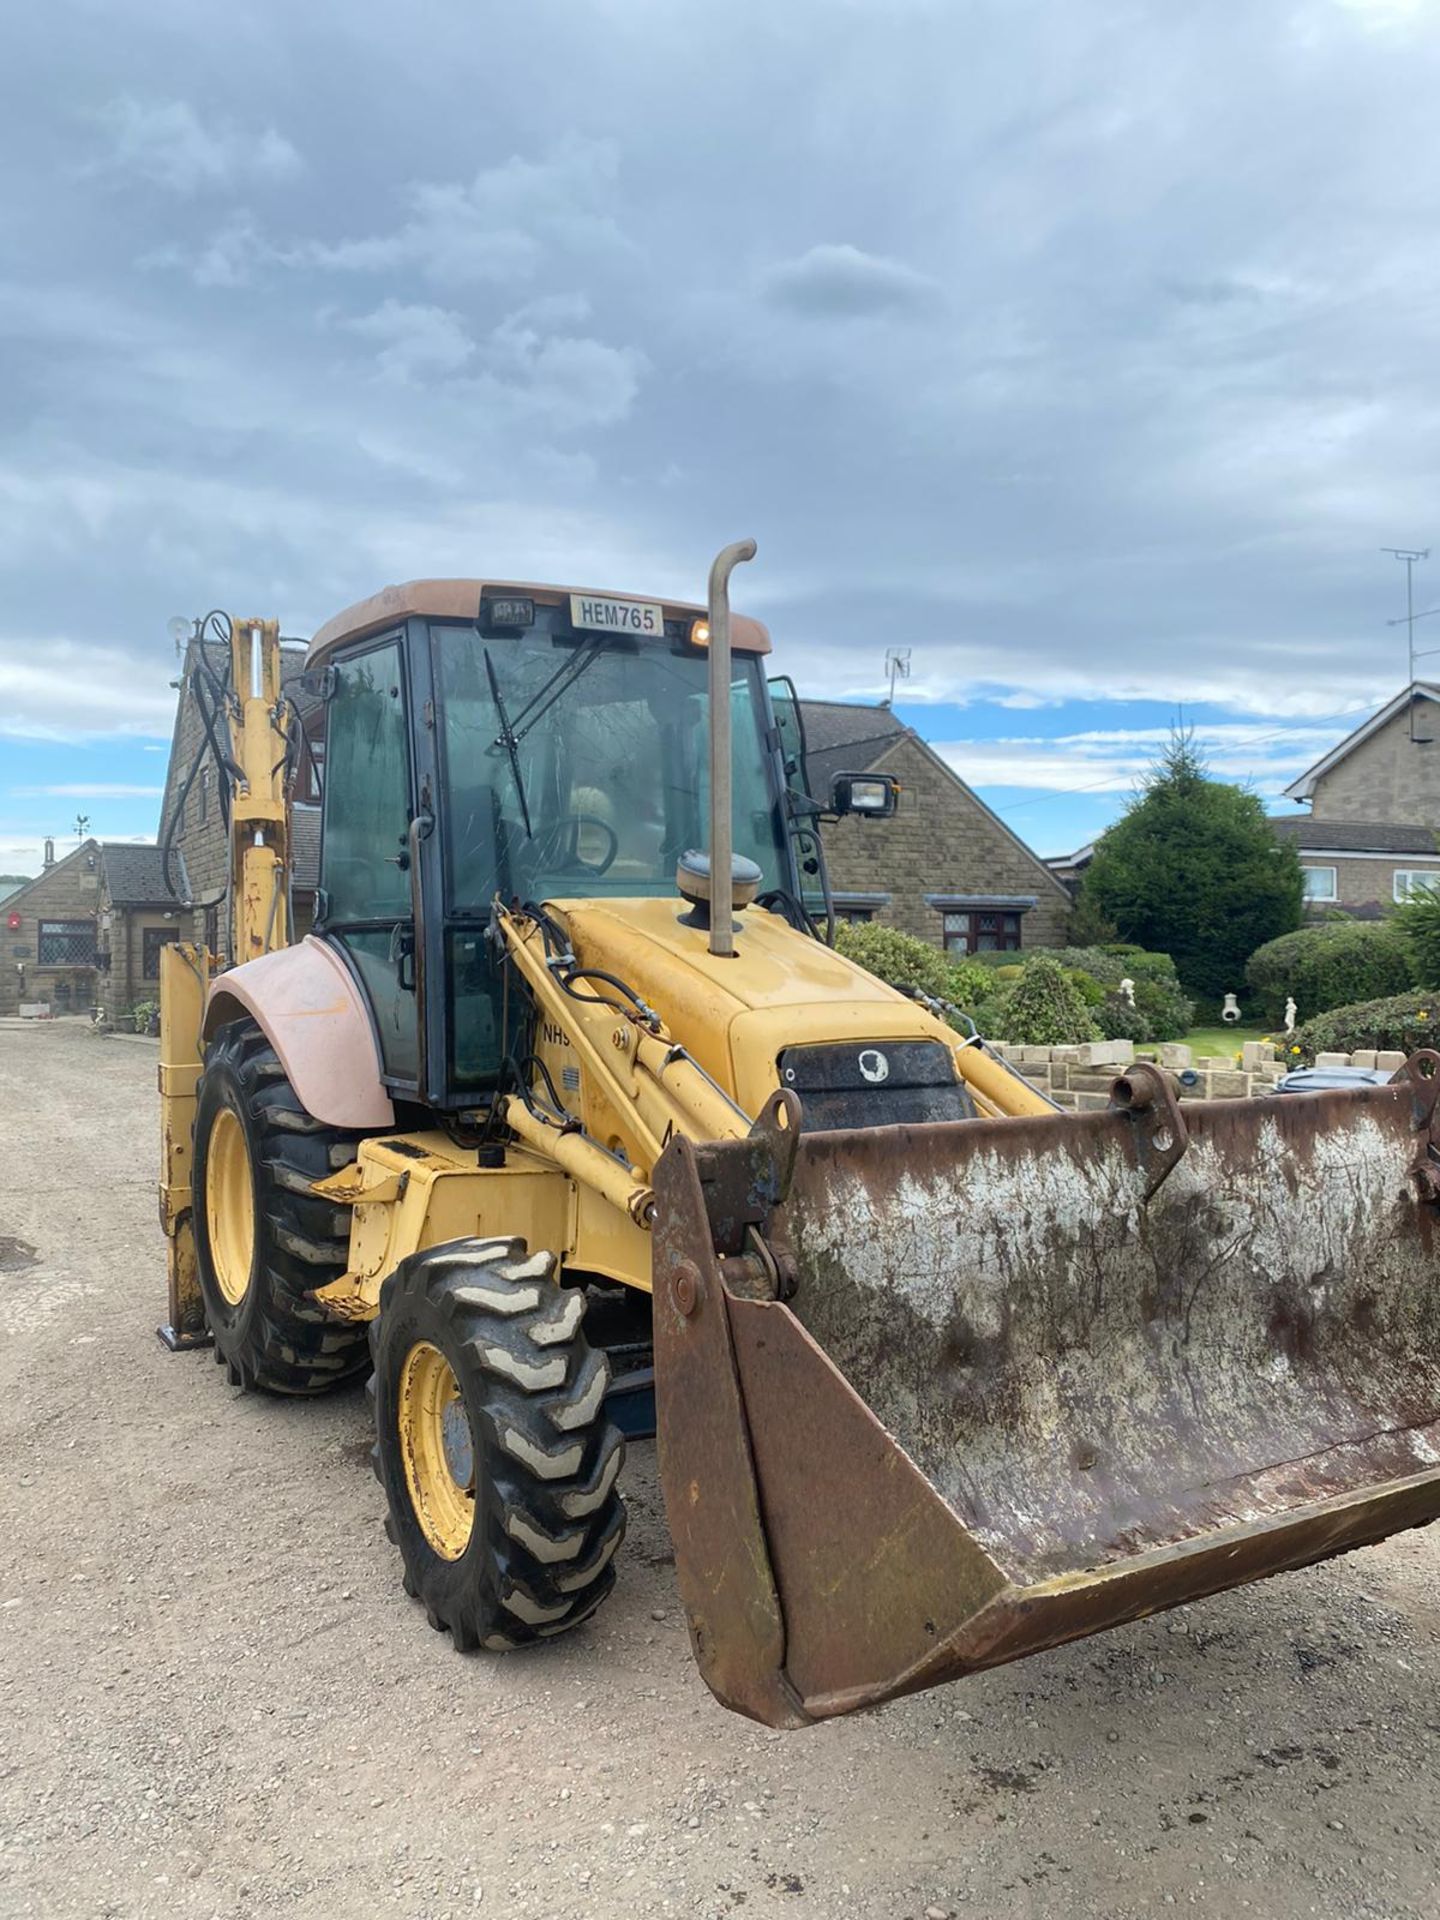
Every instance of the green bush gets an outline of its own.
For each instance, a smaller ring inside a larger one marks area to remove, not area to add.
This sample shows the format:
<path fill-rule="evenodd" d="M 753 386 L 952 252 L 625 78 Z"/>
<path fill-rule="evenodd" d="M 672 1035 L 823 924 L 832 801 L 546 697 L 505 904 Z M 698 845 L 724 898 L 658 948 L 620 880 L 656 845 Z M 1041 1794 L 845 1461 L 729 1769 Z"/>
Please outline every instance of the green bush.
<path fill-rule="evenodd" d="M 1435 1046 L 1440 1027 L 1440 997 L 1433 992 L 1417 991 L 1332 1009 L 1300 1025 L 1291 1041 L 1306 1063 L 1312 1063 L 1320 1052 L 1351 1052 L 1371 1048 L 1409 1053 L 1421 1047 Z"/>
<path fill-rule="evenodd" d="M 1005 997 L 1000 1014 L 1004 1025 L 992 1030 L 996 1039 L 1040 1046 L 1064 1045 L 1103 1038 L 1099 1027 L 1063 968 L 1047 955 L 1036 955 L 1026 962 L 1021 979 Z"/>
<path fill-rule="evenodd" d="M 1039 956 L 1052 959 L 1063 968 L 1086 972 L 1106 986 L 1116 984 L 1130 969 L 1106 949 L 1098 947 L 1074 947 L 1052 948 L 1025 948 L 1021 953 L 993 951 L 982 952 L 969 957 L 973 964 L 997 970 L 1009 967 L 1020 967 Z"/>
<path fill-rule="evenodd" d="M 977 1002 L 967 1010 L 979 1033 L 987 1037 L 1006 1038 L 1005 1017 L 1009 996 L 1008 991 Z"/>
<path fill-rule="evenodd" d="M 1172 968 L 1168 975 L 1150 975 L 1138 970 L 1133 974 L 1135 1007 L 1145 1019 L 1150 1029 L 1150 1039 L 1157 1042 L 1179 1040 L 1194 1024 L 1195 1004 L 1185 993 Z M 1168 959 L 1168 956 L 1144 956 L 1148 958 Z"/>
<path fill-rule="evenodd" d="M 1105 1039 L 1128 1039 L 1138 1044 L 1148 1044 L 1156 1038 L 1150 1022 L 1137 1004 L 1133 1005 L 1118 993 L 1106 997 L 1095 1015 Z"/>
<path fill-rule="evenodd" d="M 1426 986 L 1440 987 L 1440 892 L 1427 885 L 1413 893 L 1393 914 L 1391 923 L 1408 947 L 1414 964 L 1414 980 Z"/>
<path fill-rule="evenodd" d="M 1268 1024 L 1283 1022 L 1286 997 L 1293 994 L 1302 1020 L 1309 1020 L 1332 1010 L 1401 993 L 1417 984 L 1416 960 L 1397 916 L 1379 922 L 1339 921 L 1307 927 L 1284 935 L 1258 948 L 1246 965 L 1246 978 Z"/>
<path fill-rule="evenodd" d="M 1194 1006 L 1181 987 L 1171 956 L 1118 943 L 1108 947 L 1075 947 L 1029 950 L 1025 959 L 1050 958 L 1067 973 L 1088 1005 L 1098 1009 L 1126 977 L 1134 982 L 1135 1005 L 1149 1029 L 1149 1040 L 1166 1041 L 1181 1038 L 1194 1023 Z M 990 952 L 973 956 L 971 963 L 987 969 L 1001 980 L 1019 975 L 1014 954 Z M 1008 1038 L 993 1018 L 981 1029 Z M 993 1001 L 999 998 L 993 991 L 986 1011 L 993 1011 Z M 1105 1037 L 1134 1037 L 1116 1032 Z"/>
<path fill-rule="evenodd" d="M 836 927 L 836 949 L 888 984 L 902 991 L 915 988 L 933 998 L 951 1002 L 970 1013 L 975 1004 L 994 994 L 994 983 L 984 971 L 965 960 L 957 961 L 924 940 L 875 923 L 840 923 Z"/>

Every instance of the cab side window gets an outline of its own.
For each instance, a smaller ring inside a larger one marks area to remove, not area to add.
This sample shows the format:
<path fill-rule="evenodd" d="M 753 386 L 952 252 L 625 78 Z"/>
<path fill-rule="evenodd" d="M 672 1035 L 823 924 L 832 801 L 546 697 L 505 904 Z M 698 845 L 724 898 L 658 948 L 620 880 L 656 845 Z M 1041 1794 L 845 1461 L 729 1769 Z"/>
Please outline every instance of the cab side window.
<path fill-rule="evenodd" d="M 337 664 L 327 715 L 321 877 L 325 900 L 325 930 L 341 942 L 363 982 L 376 1022 L 386 1074 L 413 1082 L 418 1070 L 416 1003 L 409 955 L 413 953 L 413 925 L 407 848 L 411 786 L 402 656 L 399 640 L 391 640 Z"/>

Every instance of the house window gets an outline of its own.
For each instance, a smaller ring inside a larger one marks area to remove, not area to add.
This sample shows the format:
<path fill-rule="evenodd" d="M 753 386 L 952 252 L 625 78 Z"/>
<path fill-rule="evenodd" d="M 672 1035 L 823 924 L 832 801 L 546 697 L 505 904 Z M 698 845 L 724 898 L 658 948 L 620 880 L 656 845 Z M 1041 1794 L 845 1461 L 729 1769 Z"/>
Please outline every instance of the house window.
<path fill-rule="evenodd" d="M 1018 951 L 1021 947 L 1021 916 L 1019 912 L 985 909 L 970 909 L 962 911 L 945 911 L 942 916 L 944 949 L 948 952 L 966 954 L 984 951 Z"/>
<path fill-rule="evenodd" d="M 1400 869 L 1395 871 L 1393 878 L 1393 897 L 1396 902 L 1402 902 L 1416 892 L 1440 889 L 1440 869 L 1430 869 L 1410 870 Z"/>
<path fill-rule="evenodd" d="M 1305 899 L 1311 901 L 1334 901 L 1337 897 L 1337 869 L 1333 866 L 1301 866 Z"/>
<path fill-rule="evenodd" d="M 178 940 L 178 931 L 175 927 L 143 928 L 143 978 L 147 980 L 159 980 L 160 952 L 162 947 Z"/>
<path fill-rule="evenodd" d="M 888 892 L 864 892 L 853 890 L 837 890 L 831 895 L 836 921 L 859 925 L 873 922 L 879 912 L 890 904 L 891 896 Z"/>
<path fill-rule="evenodd" d="M 209 796 L 211 776 L 211 770 L 207 767 L 200 772 L 199 785 L 198 818 L 202 824 L 207 820 L 209 811 Z"/>
<path fill-rule="evenodd" d="M 38 965 L 94 967 L 97 961 L 97 935 L 95 922 L 91 920 L 41 920 L 38 932 Z"/>

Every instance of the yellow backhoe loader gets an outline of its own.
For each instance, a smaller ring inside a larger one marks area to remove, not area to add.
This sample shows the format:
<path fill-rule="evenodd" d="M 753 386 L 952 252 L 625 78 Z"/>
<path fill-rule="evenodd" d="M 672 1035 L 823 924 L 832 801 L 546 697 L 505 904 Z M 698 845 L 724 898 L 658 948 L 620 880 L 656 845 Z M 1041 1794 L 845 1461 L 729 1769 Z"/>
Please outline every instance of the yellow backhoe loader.
<path fill-rule="evenodd" d="M 1437 1281 L 1436 1055 L 1418 1054 L 1388 1086 L 1291 1098 L 1178 1105 L 1169 1077 L 1144 1064 L 1117 1077 L 1106 1112 L 1061 1114 L 943 1008 L 895 992 L 832 950 L 819 820 L 864 813 L 883 835 L 895 785 L 858 772 L 811 796 L 793 688 L 764 679 L 765 629 L 729 612 L 729 574 L 755 550 L 743 542 L 715 560 L 706 607 L 489 580 L 428 580 L 386 590 L 327 623 L 310 644 L 301 683 L 284 685 L 275 624 L 221 620 L 223 665 L 199 651 L 188 681 L 228 804 L 232 870 L 216 909 L 223 949 L 167 948 L 162 973 L 163 1224 L 169 1239 L 171 1345 L 212 1344 L 235 1384 L 301 1395 L 369 1374 L 376 1427 L 374 1458 L 407 1588 L 460 1649 L 521 1647 L 577 1626 L 608 1594 L 623 1530 L 622 1435 L 654 1428 L 678 1577 L 699 1668 L 721 1702 L 771 1725 L 798 1727 L 1430 1522 L 1440 1511 L 1440 1286 Z M 291 939 L 291 803 L 297 766 L 324 780 L 314 930 Z"/>

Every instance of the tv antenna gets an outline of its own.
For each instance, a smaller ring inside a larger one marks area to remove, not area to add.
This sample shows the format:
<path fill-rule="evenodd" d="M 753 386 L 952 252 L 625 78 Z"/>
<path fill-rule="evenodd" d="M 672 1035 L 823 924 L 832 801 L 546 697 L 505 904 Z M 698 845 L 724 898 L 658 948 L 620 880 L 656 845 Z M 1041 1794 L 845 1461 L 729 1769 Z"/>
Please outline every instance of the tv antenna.
<path fill-rule="evenodd" d="M 1413 688 L 1416 681 L 1416 661 L 1438 652 L 1440 648 L 1425 650 L 1417 653 L 1414 643 L 1414 628 L 1416 620 L 1427 618 L 1440 611 L 1439 607 L 1416 614 L 1413 607 L 1413 570 L 1415 565 L 1428 559 L 1431 550 L 1383 547 L 1384 551 L 1405 564 L 1407 585 L 1407 613 L 1386 623 L 1391 626 L 1405 625 L 1407 629 L 1408 661 L 1407 688 Z M 1409 699 L 1409 731 L 1411 744 L 1430 744 L 1430 738 L 1418 739 L 1415 732 L 1415 699 L 1412 693 Z"/>
<path fill-rule="evenodd" d="M 892 648 L 887 650 L 885 662 L 888 679 L 888 692 L 884 704 L 887 708 L 893 706 L 894 692 L 897 679 L 909 679 L 911 675 L 911 648 Z"/>

